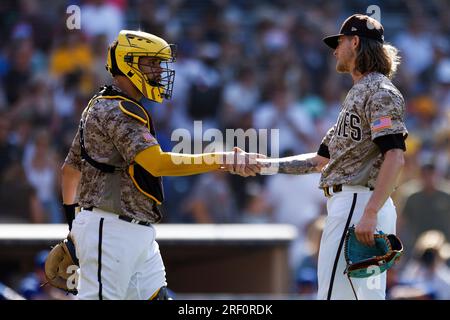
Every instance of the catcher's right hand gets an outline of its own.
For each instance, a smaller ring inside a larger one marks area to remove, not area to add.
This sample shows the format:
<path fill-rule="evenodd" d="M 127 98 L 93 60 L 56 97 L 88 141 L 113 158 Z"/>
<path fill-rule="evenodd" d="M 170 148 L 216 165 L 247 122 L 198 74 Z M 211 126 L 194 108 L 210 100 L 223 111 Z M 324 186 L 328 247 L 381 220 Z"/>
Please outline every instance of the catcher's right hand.
<path fill-rule="evenodd" d="M 74 243 L 69 235 L 67 238 L 63 240 L 54 247 L 52 249 L 49 253 L 45 262 L 45 274 L 47 281 L 47 283 L 53 286 L 64 290 L 73 294 L 77 294 L 76 283 L 74 283 L 75 278 L 73 276 L 79 265 L 78 260 L 76 256 Z"/>

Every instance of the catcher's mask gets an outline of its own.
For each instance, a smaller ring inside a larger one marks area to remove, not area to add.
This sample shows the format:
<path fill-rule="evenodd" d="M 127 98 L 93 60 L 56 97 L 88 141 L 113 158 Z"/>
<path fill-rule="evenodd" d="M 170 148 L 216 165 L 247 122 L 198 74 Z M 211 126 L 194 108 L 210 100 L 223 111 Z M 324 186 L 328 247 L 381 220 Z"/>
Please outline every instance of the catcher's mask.
<path fill-rule="evenodd" d="M 156 102 L 160 103 L 165 99 L 170 99 L 172 95 L 175 74 L 174 70 L 169 68 L 169 64 L 175 62 L 176 50 L 175 45 L 169 44 L 163 39 L 152 34 L 140 31 L 121 30 L 117 39 L 108 49 L 106 68 L 112 76 L 121 75 L 127 77 L 142 94 L 147 98 Z M 151 59 L 142 59 L 142 57 L 148 57 Z"/>

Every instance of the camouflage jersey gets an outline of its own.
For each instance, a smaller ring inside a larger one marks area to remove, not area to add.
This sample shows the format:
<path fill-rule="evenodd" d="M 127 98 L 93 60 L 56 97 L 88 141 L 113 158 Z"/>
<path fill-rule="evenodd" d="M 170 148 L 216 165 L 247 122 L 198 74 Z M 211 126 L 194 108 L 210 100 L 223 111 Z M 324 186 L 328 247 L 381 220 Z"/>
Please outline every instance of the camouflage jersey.
<path fill-rule="evenodd" d="M 407 131 L 404 123 L 405 111 L 405 103 L 401 94 L 388 78 L 379 73 L 374 72 L 368 74 L 355 83 L 346 96 L 336 124 L 330 129 L 322 140 L 322 144 L 328 147 L 330 158 L 328 164 L 323 168 L 320 183 L 320 187 L 342 184 L 367 186 L 373 189 L 384 158 L 379 148 L 373 141 L 377 137 L 393 134 L 403 134 L 406 139 Z"/>
<path fill-rule="evenodd" d="M 121 168 L 113 173 L 105 173 L 95 168 L 81 157 L 81 149 L 79 139 L 80 130 L 79 128 L 64 163 L 72 166 L 81 171 L 81 177 L 78 202 L 81 207 L 96 207 L 106 211 L 124 215 L 143 221 L 154 223 L 159 220 L 159 216 L 154 210 L 154 202 L 138 190 L 133 183 L 127 171 L 129 165 L 133 162 L 136 155 L 147 148 L 158 144 L 156 138 L 151 135 L 147 127 L 137 120 L 123 113 L 119 107 L 120 99 L 107 99 L 101 98 L 94 100 L 90 108 L 83 111 L 82 118 L 84 122 L 84 145 L 89 156 L 97 162 L 109 164 Z M 117 87 L 112 87 L 116 90 L 120 92 Z"/>

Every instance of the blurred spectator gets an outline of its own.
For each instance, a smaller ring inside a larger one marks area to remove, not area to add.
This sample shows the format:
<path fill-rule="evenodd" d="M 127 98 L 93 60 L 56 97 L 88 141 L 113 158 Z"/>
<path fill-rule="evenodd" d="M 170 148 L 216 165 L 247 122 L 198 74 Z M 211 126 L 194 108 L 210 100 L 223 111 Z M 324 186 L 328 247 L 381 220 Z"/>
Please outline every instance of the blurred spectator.
<path fill-rule="evenodd" d="M 444 114 L 448 114 L 450 111 L 450 57 L 448 52 L 445 57 L 440 60 L 436 67 L 435 74 L 436 79 L 438 80 L 436 84 L 434 94 L 435 92 L 435 100 L 440 104 L 440 109 Z M 446 50 L 450 53 L 450 48 Z M 431 82 L 433 85 L 434 78 Z"/>
<path fill-rule="evenodd" d="M 19 155 L 19 162 L 23 157 L 24 151 L 27 144 L 28 143 L 33 132 L 33 125 L 28 114 L 21 115 L 17 115 L 16 117 L 11 117 L 14 122 L 14 126 L 11 127 L 10 137 L 10 141 L 14 146 L 16 148 Z"/>
<path fill-rule="evenodd" d="M 410 113 L 410 117 L 414 119 L 415 123 L 413 125 L 414 131 L 414 135 L 419 138 L 422 144 L 425 148 L 432 149 L 437 129 L 436 122 L 435 122 L 438 115 L 439 110 L 437 105 L 431 96 L 425 95 L 420 95 L 410 99 L 408 107 Z"/>
<path fill-rule="evenodd" d="M 424 163 L 421 169 L 420 190 L 410 195 L 407 199 L 401 215 L 402 222 L 401 229 L 402 238 L 407 248 L 424 232 L 428 230 L 434 229 L 442 231 L 446 237 L 450 237 L 450 195 L 449 190 L 443 190 L 439 183 L 440 178 L 435 169 L 434 163 Z"/>
<path fill-rule="evenodd" d="M 233 81 L 225 86 L 224 91 L 222 115 L 221 119 L 226 129 L 227 128 L 243 128 L 241 121 L 242 117 L 254 111 L 260 99 L 260 92 L 256 78 L 255 71 L 251 68 L 246 66 L 242 66 L 238 73 L 237 78 Z"/>
<path fill-rule="evenodd" d="M 150 31 L 155 34 L 164 34 L 164 26 L 172 16 L 169 8 L 168 8 L 173 2 L 164 3 L 163 5 L 157 5 L 155 1 L 138 1 L 138 10 L 133 14 L 136 14 L 140 22 L 140 29 Z"/>
<path fill-rule="evenodd" d="M 63 217 L 57 197 L 56 185 L 59 180 L 58 175 L 58 160 L 53 150 L 50 145 L 50 137 L 47 131 L 42 129 L 42 130 L 37 131 L 34 143 L 29 146 L 25 153 L 23 161 L 27 179 L 32 186 L 36 189 L 38 198 L 45 210 L 47 216 L 45 220 L 49 223 L 63 223 Z"/>
<path fill-rule="evenodd" d="M 318 187 L 320 174 L 297 175 L 279 174 L 268 177 L 265 192 L 265 200 L 269 207 L 272 214 L 272 223 L 291 224 L 297 228 L 298 235 L 291 245 L 290 252 L 290 265 L 295 270 L 300 262 L 306 254 L 305 250 L 306 232 L 310 223 L 319 217 L 323 211 L 326 203 L 326 199 L 322 191 Z M 292 156 L 294 152 L 288 151 L 281 156 Z"/>
<path fill-rule="evenodd" d="M 330 128 L 334 126 L 338 117 L 343 99 L 342 95 L 343 95 L 342 85 L 340 81 L 341 79 L 340 75 L 336 73 L 333 73 L 327 77 L 323 83 L 321 89 L 321 93 L 320 95 L 323 100 L 324 105 L 321 113 L 315 118 L 317 131 L 322 132 L 327 132 Z M 316 140 L 318 146 L 321 142 L 322 137 L 317 137 L 318 141 Z"/>
<path fill-rule="evenodd" d="M 232 191 L 227 178 L 228 173 L 221 171 L 216 171 L 211 173 L 201 175 L 196 182 L 193 187 L 192 193 L 189 195 L 185 208 L 186 213 L 191 221 L 197 223 L 231 223 L 236 222 L 238 218 L 237 214 L 238 214 Z"/>
<path fill-rule="evenodd" d="M 198 177 L 194 176 L 172 176 L 164 177 L 163 181 L 165 201 L 163 208 L 163 223 L 191 223 L 195 221 L 190 214 L 189 209 L 186 209 L 187 199 L 192 192 L 192 188 L 196 183 Z"/>
<path fill-rule="evenodd" d="M 211 128 L 218 128 L 217 114 L 221 104 L 223 86 L 221 76 L 217 67 L 217 63 L 220 56 L 220 47 L 213 43 L 206 43 L 200 48 L 199 57 L 201 61 L 196 79 L 192 79 L 188 101 L 188 113 L 192 120 L 202 120 L 203 122 L 204 130 Z"/>
<path fill-rule="evenodd" d="M 10 119 L 5 113 L 0 113 L 0 178 L 2 177 L 5 170 L 10 165 L 14 162 L 20 161 L 19 158 L 20 157 L 18 148 L 10 141 L 9 131 L 10 127 Z"/>
<path fill-rule="evenodd" d="M 25 88 L 32 75 L 31 61 L 34 50 L 32 42 L 30 39 L 25 39 L 21 40 L 18 40 L 12 43 L 12 46 L 9 52 L 10 56 L 10 67 L 4 78 L 3 85 L 5 89 L 8 106 L 6 107 L 11 108 L 22 96 Z"/>
<path fill-rule="evenodd" d="M 13 162 L 5 171 L 2 177 L 0 187 L 0 223 L 44 223 L 45 219 L 44 210 L 38 198 L 36 190 L 29 184 L 23 168 L 19 162 Z"/>
<path fill-rule="evenodd" d="M 436 169 L 440 175 L 444 178 L 448 180 L 450 177 L 450 122 L 447 127 L 443 128 L 437 133 L 436 140 Z M 447 115 L 449 119 L 446 121 L 450 121 L 450 111 Z"/>
<path fill-rule="evenodd" d="M 46 127 L 50 129 L 52 128 L 56 119 L 53 118 L 54 114 L 53 102 L 51 98 L 50 89 L 46 80 L 42 75 L 35 75 L 28 84 L 27 90 L 30 94 L 21 96 L 11 114 L 12 118 L 19 118 L 23 117 L 29 119 L 33 127 Z"/>
<path fill-rule="evenodd" d="M 176 75 L 176 80 L 174 84 L 173 96 L 170 102 L 164 102 L 164 108 L 155 108 L 155 111 L 168 113 L 165 116 L 168 120 L 171 129 L 184 128 L 193 133 L 193 121 L 189 115 L 189 110 L 188 110 L 190 90 L 193 82 L 200 76 L 201 70 L 201 64 L 199 60 L 191 58 L 187 55 L 186 48 L 179 44 L 177 51 L 177 62 L 173 65 Z M 169 105 L 169 109 L 165 107 Z"/>
<path fill-rule="evenodd" d="M 91 70 L 94 83 L 92 87 L 97 88 L 110 82 L 111 78 L 105 67 L 105 52 L 107 52 L 108 45 L 108 40 L 105 34 L 100 34 L 95 37 L 92 41 L 92 51 L 93 57 L 92 70 Z"/>
<path fill-rule="evenodd" d="M 450 268 L 445 263 L 442 258 L 441 251 L 446 241 L 445 236 L 442 232 L 435 230 L 430 230 L 420 235 L 415 245 L 412 260 L 406 266 L 400 277 L 400 285 L 396 288 L 392 288 L 391 295 L 397 299 L 403 298 L 402 295 L 408 294 L 407 298 L 431 299 L 446 300 L 450 299 Z"/>
<path fill-rule="evenodd" d="M 84 93 L 88 92 L 91 93 L 93 84 L 91 79 L 89 77 L 89 71 L 93 69 L 93 58 L 90 45 L 85 40 L 83 34 L 79 31 L 66 31 L 66 34 L 55 45 L 50 54 L 49 69 L 50 74 L 58 81 L 61 81 L 65 75 L 75 72 L 82 72 L 82 78 L 78 89 Z"/>
<path fill-rule="evenodd" d="M 325 222 L 325 216 L 321 215 L 309 223 L 306 229 L 304 245 L 304 256 L 299 260 L 294 272 L 296 288 L 295 291 L 307 299 L 315 299 L 316 297 L 318 283 L 317 272 L 317 266 L 320 242 Z"/>
<path fill-rule="evenodd" d="M 394 44 L 401 50 L 403 59 L 403 71 L 408 76 L 403 80 L 407 80 L 412 86 L 413 91 L 410 93 L 417 93 L 424 88 L 419 87 L 420 83 L 416 81 L 419 75 L 423 72 L 432 64 L 433 58 L 433 38 L 429 29 L 426 28 L 427 19 L 422 16 L 415 16 L 408 19 L 409 24 L 407 30 L 400 32 L 397 38 L 395 39 Z"/>
<path fill-rule="evenodd" d="M 44 250 L 37 253 L 35 259 L 34 271 L 26 275 L 20 282 L 18 291 L 22 295 L 28 300 L 72 300 L 74 296 L 72 295 L 66 295 L 63 290 L 58 289 L 49 285 L 43 285 L 46 283 L 45 270 L 45 261 L 47 256 L 49 252 L 48 250 Z"/>
<path fill-rule="evenodd" d="M 241 223 L 271 223 L 272 219 L 269 206 L 267 205 L 266 196 L 263 191 L 264 191 L 262 185 L 256 181 L 252 180 L 252 181 L 244 185 L 246 194 L 247 195 L 244 206 L 242 209 Z"/>
<path fill-rule="evenodd" d="M 271 90 L 271 97 L 270 101 L 264 103 L 258 107 L 254 114 L 253 123 L 254 127 L 260 129 L 279 129 L 279 141 L 271 141 L 270 147 L 274 150 L 278 150 L 282 154 L 289 149 L 294 151 L 295 154 L 310 152 L 311 138 L 314 133 L 314 127 L 312 121 L 307 112 L 303 110 L 302 106 L 295 102 L 292 95 L 285 86 L 274 86 Z"/>
<path fill-rule="evenodd" d="M 121 29 L 123 29 L 123 13 L 120 9 L 120 7 L 112 3 L 117 1 L 99 0 L 86 0 L 80 9 L 81 13 L 81 29 L 90 37 L 94 37 L 103 34 L 107 36 L 108 43 L 110 43 L 114 40 Z"/>
<path fill-rule="evenodd" d="M 315 26 L 304 21 L 297 21 L 297 25 L 293 28 L 294 38 L 294 45 L 297 52 L 301 59 L 302 68 L 303 72 L 300 76 L 308 80 L 306 84 L 308 89 L 307 92 L 302 92 L 302 94 L 308 93 L 309 94 L 320 94 L 321 86 L 324 80 L 323 75 L 326 74 L 328 67 L 329 69 L 328 62 L 329 51 L 316 40 L 322 36 Z"/>
<path fill-rule="evenodd" d="M 260 52 L 257 53 L 267 57 L 274 54 L 279 54 L 286 50 L 290 44 L 290 39 L 288 30 L 289 28 L 289 24 L 292 20 L 290 15 L 291 13 L 287 11 L 279 10 L 273 7 L 271 8 L 260 8 L 262 9 L 258 12 L 260 20 L 257 26 L 257 47 Z M 283 16 L 283 18 L 275 18 L 275 17 Z"/>
<path fill-rule="evenodd" d="M 55 107 L 55 115 L 60 121 L 65 122 L 70 121 L 70 119 L 75 118 L 75 99 L 79 88 L 79 84 L 81 73 L 74 71 L 76 72 L 69 73 L 64 76 L 62 80 L 62 85 L 55 88 L 53 96 L 53 103 Z"/>

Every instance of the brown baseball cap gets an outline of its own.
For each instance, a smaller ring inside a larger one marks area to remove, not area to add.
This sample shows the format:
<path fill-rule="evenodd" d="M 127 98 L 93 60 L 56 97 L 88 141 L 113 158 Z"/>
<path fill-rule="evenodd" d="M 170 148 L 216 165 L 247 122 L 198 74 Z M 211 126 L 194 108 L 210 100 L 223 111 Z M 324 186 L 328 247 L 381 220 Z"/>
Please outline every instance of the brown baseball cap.
<path fill-rule="evenodd" d="M 356 35 L 367 38 L 375 40 L 381 43 L 385 42 L 384 41 L 384 29 L 380 22 L 375 19 L 363 14 L 354 14 L 345 20 L 341 27 L 339 34 L 328 36 L 323 39 L 326 44 L 334 50 L 338 45 L 338 41 L 339 36 L 346 35 Z"/>

